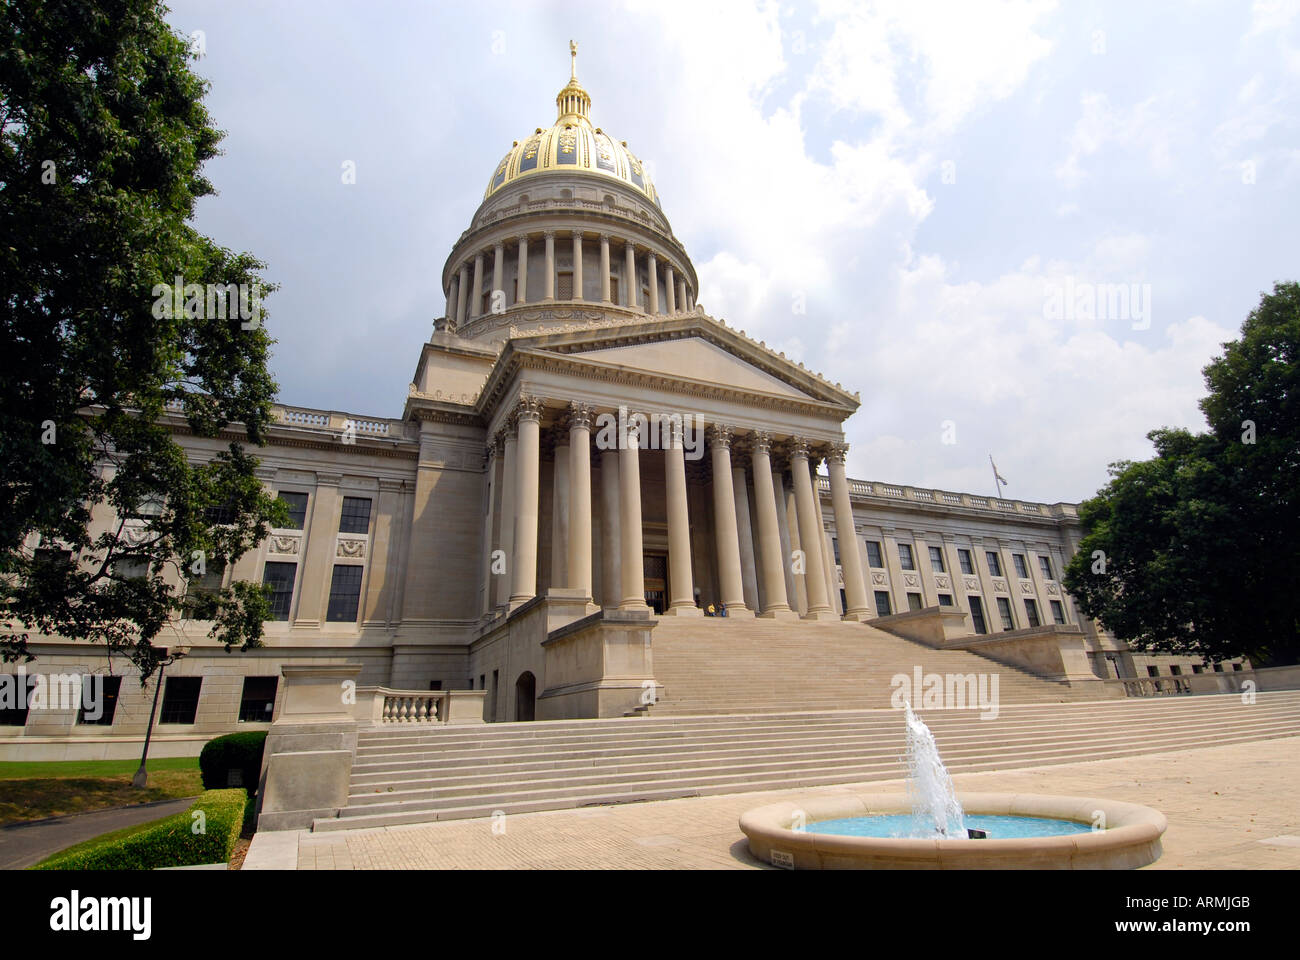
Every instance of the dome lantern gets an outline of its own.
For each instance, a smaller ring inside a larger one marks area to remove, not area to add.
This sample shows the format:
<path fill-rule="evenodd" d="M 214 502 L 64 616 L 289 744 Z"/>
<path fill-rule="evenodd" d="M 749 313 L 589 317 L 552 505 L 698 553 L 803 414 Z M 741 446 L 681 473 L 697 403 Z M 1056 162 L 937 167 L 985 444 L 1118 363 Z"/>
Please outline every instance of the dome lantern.
<path fill-rule="evenodd" d="M 557 109 L 557 124 L 576 121 L 590 123 L 590 114 L 591 98 L 579 82 L 576 75 L 576 64 L 577 46 L 576 41 L 570 40 L 571 66 L 571 77 L 567 85 L 561 90 L 556 99 Z"/>

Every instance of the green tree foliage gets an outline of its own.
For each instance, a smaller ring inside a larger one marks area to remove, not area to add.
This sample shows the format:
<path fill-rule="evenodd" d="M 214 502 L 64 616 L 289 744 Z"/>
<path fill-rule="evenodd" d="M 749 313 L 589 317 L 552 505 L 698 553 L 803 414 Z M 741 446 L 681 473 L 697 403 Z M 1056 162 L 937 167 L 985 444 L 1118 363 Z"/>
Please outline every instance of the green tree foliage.
<path fill-rule="evenodd" d="M 266 495 L 254 472 L 257 463 L 243 444 L 262 445 L 276 387 L 266 368 L 271 341 L 251 300 L 264 265 L 246 253 L 232 253 L 198 233 L 190 224 L 197 199 L 215 192 L 201 170 L 222 139 L 202 103 L 207 84 L 190 71 L 190 46 L 164 22 L 165 7 L 152 0 L 19 0 L 0 7 L 0 526 L 0 610 L 5 658 L 29 657 L 27 630 L 98 641 L 130 657 L 147 677 L 157 659 L 151 642 L 177 616 L 213 620 L 212 635 L 229 647 L 258 646 L 269 603 L 260 585 L 238 584 L 216 595 L 187 598 L 186 580 L 212 564 L 235 559 L 266 537 L 271 522 L 283 522 L 282 506 Z M 217 454 L 207 463 L 191 464 L 173 436 L 176 428 L 218 441 Z M 200 294 L 177 299 L 165 292 L 179 277 Z M 90 537 L 91 518 L 111 523 L 106 533 Z M 247 291 L 244 318 L 232 292 Z M 206 297 L 207 285 L 220 285 L 220 296 Z"/>
<path fill-rule="evenodd" d="M 1240 337 L 1203 370 L 1210 394 L 1200 402 L 1210 428 L 1207 434 L 1161 428 L 1148 435 L 1157 449 L 1154 460 L 1111 464 L 1112 481 L 1079 509 L 1085 535 L 1063 581 L 1082 609 L 1137 649 L 1201 655 L 1212 661 L 1244 655 L 1260 666 L 1300 661 L 1300 420 L 1300 283 L 1276 284 L 1244 322 Z"/>

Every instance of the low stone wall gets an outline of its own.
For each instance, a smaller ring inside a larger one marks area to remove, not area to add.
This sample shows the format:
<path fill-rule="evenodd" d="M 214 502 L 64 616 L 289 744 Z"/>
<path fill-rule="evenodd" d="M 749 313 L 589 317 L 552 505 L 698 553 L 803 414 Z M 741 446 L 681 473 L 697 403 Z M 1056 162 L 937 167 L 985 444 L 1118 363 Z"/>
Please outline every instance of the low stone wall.
<path fill-rule="evenodd" d="M 599 612 L 551 632 L 542 643 L 545 654 L 545 686 L 537 701 L 537 719 L 542 720 L 614 717 L 622 716 L 657 699 L 657 688 L 653 675 L 651 636 L 654 624 L 647 611 L 610 611 Z"/>

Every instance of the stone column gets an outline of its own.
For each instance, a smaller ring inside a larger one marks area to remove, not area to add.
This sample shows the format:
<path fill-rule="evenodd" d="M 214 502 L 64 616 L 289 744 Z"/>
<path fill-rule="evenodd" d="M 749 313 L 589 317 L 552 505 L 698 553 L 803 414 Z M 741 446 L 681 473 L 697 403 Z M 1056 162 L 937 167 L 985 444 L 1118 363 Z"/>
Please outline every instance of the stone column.
<path fill-rule="evenodd" d="M 657 261 L 655 253 L 651 252 L 647 254 L 649 289 L 649 297 L 648 312 L 652 314 L 658 314 L 657 271 Z"/>
<path fill-rule="evenodd" d="M 678 296 L 677 301 L 680 311 L 685 312 L 689 310 L 689 304 L 687 290 L 684 279 L 678 279 Z"/>
<path fill-rule="evenodd" d="M 728 615 L 753 615 L 745 605 L 730 452 L 734 429 L 726 425 L 718 424 L 710 428 L 709 435 L 712 458 L 713 475 L 712 479 L 715 521 L 715 535 L 721 599 Z"/>
<path fill-rule="evenodd" d="M 927 531 L 917 529 L 913 534 L 917 568 L 920 574 L 920 580 L 922 588 L 923 605 L 927 607 L 938 605 L 938 598 L 939 588 L 929 551 L 934 544 L 930 541 Z M 949 589 L 941 592 L 950 593 Z"/>
<path fill-rule="evenodd" d="M 492 611 L 494 604 L 493 591 L 494 575 L 492 570 L 493 562 L 492 554 L 495 548 L 494 526 L 498 509 L 496 504 L 500 489 L 498 470 L 502 454 L 502 445 L 499 437 L 490 439 L 486 448 L 486 464 L 485 475 L 487 479 L 488 499 L 488 507 L 485 517 L 483 539 L 485 559 L 483 567 L 484 585 L 484 593 L 481 614 L 485 616 Z"/>
<path fill-rule="evenodd" d="M 601 453 L 601 490 L 603 510 L 602 535 L 602 607 L 616 607 L 621 599 L 622 590 L 621 573 L 621 563 L 619 453 L 618 449 L 603 449 Z"/>
<path fill-rule="evenodd" d="M 801 550 L 796 499 L 793 487 L 793 479 L 787 484 L 785 471 L 777 468 L 774 472 L 774 484 L 778 497 L 778 516 L 782 524 L 783 564 L 787 582 L 787 599 L 793 609 L 802 616 L 808 609 L 806 584 L 802 575 L 796 575 L 793 570 L 793 558 L 796 552 Z"/>
<path fill-rule="evenodd" d="M 865 568 L 860 541 L 856 531 L 845 470 L 845 457 L 848 448 L 846 444 L 836 443 L 831 445 L 831 452 L 828 458 L 828 469 L 834 514 L 847 602 L 846 619 L 858 621 L 869 619 L 870 615 L 864 572 Z"/>
<path fill-rule="evenodd" d="M 763 608 L 760 616 L 771 619 L 798 619 L 797 615 L 789 606 L 786 586 L 784 556 L 781 541 L 776 495 L 770 458 L 771 434 L 759 430 L 751 438 L 751 463 L 753 472 L 756 521 L 758 533 L 758 556 L 763 588 Z"/>
<path fill-rule="evenodd" d="M 495 308 L 498 303 L 498 294 L 500 298 L 500 304 L 504 309 L 505 303 L 504 278 L 504 242 L 498 241 L 494 247 L 493 285 L 489 300 L 492 306 L 491 311 L 496 312 Z"/>
<path fill-rule="evenodd" d="M 569 404 L 569 445 L 568 449 L 569 515 L 567 568 L 568 586 L 583 590 L 586 597 L 591 598 L 593 594 L 590 438 L 593 410 L 589 405 L 579 402 Z"/>
<path fill-rule="evenodd" d="M 297 570 L 298 596 L 294 626 L 318 627 L 324 618 L 335 557 L 341 504 L 339 489 L 341 475 L 317 473 L 315 490 L 310 497 L 310 511 L 300 544 L 302 562 Z"/>
<path fill-rule="evenodd" d="M 665 277 L 666 309 L 668 314 L 676 313 L 675 296 L 674 272 L 672 266 L 665 264 Z"/>
<path fill-rule="evenodd" d="M 808 596 L 808 619 L 835 619 L 835 615 L 829 605 L 822 553 L 823 528 L 818 501 L 814 491 L 810 467 L 808 442 L 801 438 L 792 438 L 791 469 L 797 507 L 797 518 L 801 545 L 805 555 L 805 583 Z"/>
<path fill-rule="evenodd" d="M 626 306 L 633 309 L 637 308 L 637 289 L 639 285 L 636 266 L 634 245 L 628 241 L 625 245 L 625 276 L 626 289 L 625 302 Z"/>
<path fill-rule="evenodd" d="M 672 420 L 671 441 L 664 451 L 665 481 L 669 550 L 669 603 L 664 615 L 685 616 L 699 616 L 703 613 L 695 603 L 689 527 L 689 514 L 683 440 L 683 424 L 678 420 Z"/>
<path fill-rule="evenodd" d="M 470 306 L 470 318 L 478 317 L 481 313 L 484 260 L 483 253 L 478 253 L 475 258 L 474 265 L 472 294 Z"/>
<path fill-rule="evenodd" d="M 515 529 L 513 587 L 510 602 L 512 609 L 536 596 L 539 493 L 540 425 L 542 402 L 537 398 L 524 395 L 520 398 L 518 412 L 517 484 L 515 508 Z"/>
<path fill-rule="evenodd" d="M 582 233 L 575 231 L 572 236 L 573 244 L 573 300 L 584 300 L 582 254 Z"/>
<path fill-rule="evenodd" d="M 512 415 L 503 428 L 503 462 L 500 531 L 500 547 L 507 563 L 504 578 L 496 582 L 494 589 L 496 607 L 508 606 L 510 589 L 514 575 L 515 509 L 517 486 L 517 465 L 518 461 L 517 424 Z"/>
<path fill-rule="evenodd" d="M 639 438 L 637 422 L 629 415 L 626 444 L 619 451 L 620 523 L 621 545 L 621 576 L 622 586 L 619 610 L 643 610 L 647 608 L 644 597 L 644 568 L 640 479 L 639 474 Z"/>
<path fill-rule="evenodd" d="M 740 549 L 742 586 L 746 606 L 752 611 L 758 612 L 761 608 L 758 586 L 757 568 L 751 519 L 747 476 L 743 463 L 743 450 L 738 448 L 737 456 L 732 465 L 732 481 L 736 512 L 738 541 Z"/>
<path fill-rule="evenodd" d="M 544 265 L 545 269 L 543 291 L 543 300 L 550 301 L 554 299 L 555 277 L 555 266 L 554 243 L 555 236 L 553 231 L 546 231 L 544 235 L 545 244 Z"/>
<path fill-rule="evenodd" d="M 555 433 L 552 485 L 551 558 L 551 571 L 549 587 L 560 588 L 569 586 L 568 565 L 568 536 L 571 514 L 569 467 L 571 466 L 568 429 L 562 428 Z"/>
<path fill-rule="evenodd" d="M 972 629 L 970 618 L 970 610 L 965 583 L 965 577 L 961 569 L 954 534 L 941 534 L 942 540 L 942 549 L 951 584 L 955 607 L 968 615 L 966 625 L 968 629 Z"/>
<path fill-rule="evenodd" d="M 459 278 L 457 274 L 453 274 L 450 280 L 446 300 L 445 317 L 447 321 L 448 332 L 455 331 L 457 321 L 456 314 L 458 295 Z"/>
<path fill-rule="evenodd" d="M 609 242 L 610 238 L 608 234 L 600 234 L 600 241 L 601 302 L 611 303 L 610 258 Z"/>
<path fill-rule="evenodd" d="M 888 575 L 891 599 L 892 613 L 906 612 L 910 609 L 906 595 L 908 589 L 903 576 L 912 574 L 902 570 L 898 547 L 897 530 L 892 527 L 882 527 L 882 545 L 885 552 L 884 558 Z"/>
<path fill-rule="evenodd" d="M 527 302 L 528 252 L 528 238 L 526 234 L 518 238 L 518 272 L 516 288 L 516 303 L 522 304 Z"/>
<path fill-rule="evenodd" d="M 468 320 L 467 306 L 469 282 L 469 266 L 467 262 L 460 267 L 458 284 L 456 314 L 455 320 L 458 328 Z"/>

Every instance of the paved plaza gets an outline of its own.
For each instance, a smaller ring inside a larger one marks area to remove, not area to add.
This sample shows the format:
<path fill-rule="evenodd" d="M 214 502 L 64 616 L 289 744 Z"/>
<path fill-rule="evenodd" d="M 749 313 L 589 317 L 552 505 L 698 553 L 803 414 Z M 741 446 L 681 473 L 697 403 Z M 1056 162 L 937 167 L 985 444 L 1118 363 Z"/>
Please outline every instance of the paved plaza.
<path fill-rule="evenodd" d="M 852 788 L 848 786 L 736 794 L 507 816 L 497 821 L 482 819 L 312 834 L 305 832 L 258 833 L 243 869 L 555 869 L 766 869 L 751 857 L 737 823 L 743 810 L 797 795 L 831 793 Z M 953 778 L 959 790 L 1021 792 L 1104 797 L 1152 806 L 1166 814 L 1170 825 L 1163 839 L 1164 856 L 1149 869 L 1300 869 L 1300 809 L 1295 800 L 1295 784 L 1300 782 L 1300 737 L 1011 771 L 959 774 Z M 904 789 L 901 781 L 869 783 L 871 790 Z"/>

